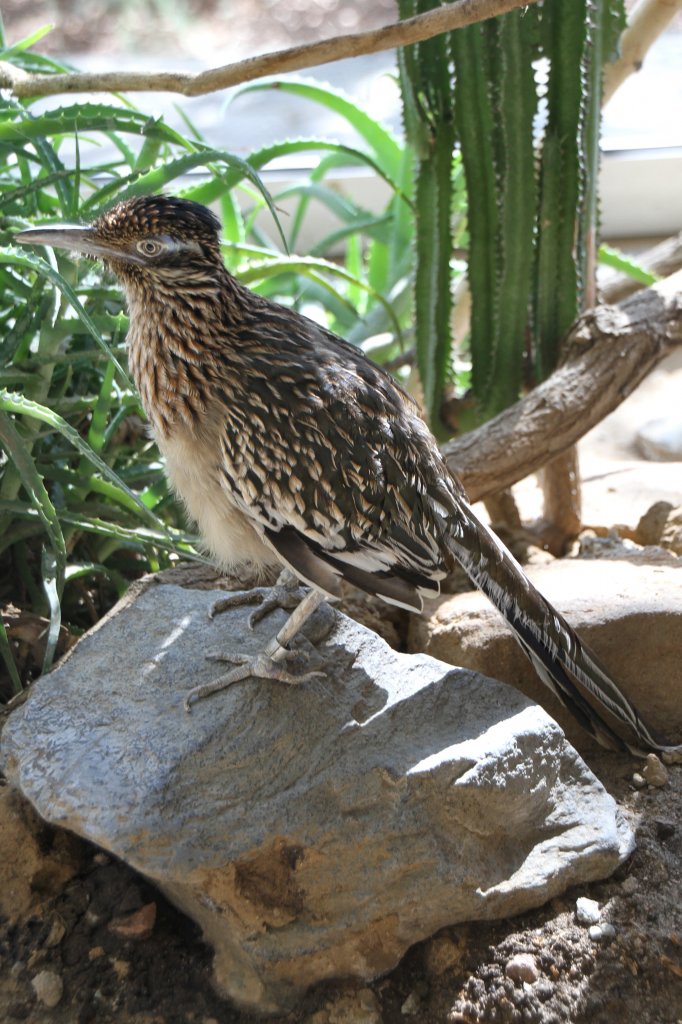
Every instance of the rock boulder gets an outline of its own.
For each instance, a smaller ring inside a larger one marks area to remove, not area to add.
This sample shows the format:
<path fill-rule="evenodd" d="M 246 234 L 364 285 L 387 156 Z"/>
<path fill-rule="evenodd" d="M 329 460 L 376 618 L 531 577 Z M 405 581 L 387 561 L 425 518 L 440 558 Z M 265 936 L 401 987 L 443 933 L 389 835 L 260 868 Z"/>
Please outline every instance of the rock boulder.
<path fill-rule="evenodd" d="M 325 676 L 297 687 L 250 679 L 195 705 L 190 716 L 182 708 L 187 687 L 215 676 L 216 666 L 203 656 L 216 646 L 253 653 L 285 619 L 278 611 L 249 632 L 247 608 L 235 609 L 210 623 L 207 612 L 217 593 L 190 589 L 164 580 L 143 582 L 47 676 L 35 683 L 28 701 L 11 716 L 2 737 L 3 769 L 46 819 L 90 839 L 145 874 L 202 927 L 215 952 L 215 983 L 241 1005 L 266 1013 L 286 1009 L 310 984 L 331 977 L 373 978 L 393 967 L 411 945 L 451 923 L 515 914 L 543 903 L 569 886 L 608 875 L 631 852 L 632 837 L 612 801 L 552 720 L 518 692 L 467 669 L 454 669 L 427 656 L 397 654 L 373 633 L 329 609 L 313 629 L 327 635 L 311 653 L 311 666 L 323 668 Z"/>
<path fill-rule="evenodd" d="M 559 560 L 527 571 L 535 584 L 597 653 L 613 677 L 649 723 L 675 743 L 682 738 L 682 560 L 660 550 L 658 559 L 652 554 L 624 553 L 620 545 L 615 558 L 580 558 Z M 570 741 L 582 752 L 591 753 L 601 749 L 544 686 L 503 620 L 485 597 L 477 591 L 443 597 L 431 604 L 422 617 L 412 617 L 409 642 L 411 650 L 425 651 L 443 661 L 502 679 L 541 703 L 563 727 Z"/>

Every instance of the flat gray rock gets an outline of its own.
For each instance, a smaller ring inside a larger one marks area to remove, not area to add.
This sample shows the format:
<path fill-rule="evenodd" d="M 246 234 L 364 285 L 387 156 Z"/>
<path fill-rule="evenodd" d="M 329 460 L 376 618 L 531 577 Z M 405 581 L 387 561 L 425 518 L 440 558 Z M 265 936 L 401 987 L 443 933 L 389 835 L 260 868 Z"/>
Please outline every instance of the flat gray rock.
<path fill-rule="evenodd" d="M 200 925 L 215 951 L 215 980 L 220 989 L 240 1004 L 267 1013 L 287 1008 L 310 985 L 326 977 L 375 977 L 393 967 L 409 947 L 450 923 L 512 915 L 539 905 L 571 885 L 607 876 L 632 850 L 632 838 L 615 805 L 552 720 L 518 692 L 471 671 L 452 668 L 425 655 L 398 655 L 373 633 L 329 609 L 312 625 L 318 634 L 332 630 L 311 654 L 311 667 L 324 667 L 325 677 L 295 686 L 250 679 L 195 705 L 190 716 L 182 708 L 188 687 L 216 676 L 216 665 L 203 657 L 212 648 L 256 652 L 286 617 L 278 611 L 249 632 L 245 607 L 209 621 L 207 612 L 218 594 L 156 580 L 140 585 L 49 675 L 37 681 L 27 702 L 12 714 L 1 738 L 5 772 L 44 818 L 86 837 L 139 870 Z"/>

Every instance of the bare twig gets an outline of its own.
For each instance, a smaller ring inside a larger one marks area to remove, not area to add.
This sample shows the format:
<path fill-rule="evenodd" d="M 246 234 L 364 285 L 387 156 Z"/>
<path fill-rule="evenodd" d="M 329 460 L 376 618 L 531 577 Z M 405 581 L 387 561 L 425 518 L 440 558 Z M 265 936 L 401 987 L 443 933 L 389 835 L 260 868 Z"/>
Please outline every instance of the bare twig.
<path fill-rule="evenodd" d="M 628 24 L 620 39 L 620 56 L 616 61 L 606 67 L 605 72 L 602 106 L 606 104 L 627 77 L 641 69 L 646 54 L 653 43 L 682 8 L 682 0 L 641 0 L 629 15 Z"/>
<path fill-rule="evenodd" d="M 623 401 L 667 353 L 682 343 L 682 270 L 633 296 L 618 306 L 599 306 L 580 317 L 568 336 L 563 363 L 554 373 L 524 398 L 475 431 L 447 443 L 444 447 L 447 463 L 462 480 L 472 500 L 481 499 L 524 478 L 570 447 Z"/>
<path fill-rule="evenodd" d="M 294 71 L 344 59 L 412 44 L 460 27 L 481 21 L 536 2 L 536 0 L 456 0 L 426 13 L 370 31 L 344 35 L 251 58 L 198 73 L 144 73 L 128 72 L 79 73 L 46 75 L 28 73 L 5 62 L 0 62 L 0 87 L 10 88 L 18 98 L 23 98 L 71 93 L 157 91 L 174 92 L 189 96 L 206 94 L 270 75 Z"/>

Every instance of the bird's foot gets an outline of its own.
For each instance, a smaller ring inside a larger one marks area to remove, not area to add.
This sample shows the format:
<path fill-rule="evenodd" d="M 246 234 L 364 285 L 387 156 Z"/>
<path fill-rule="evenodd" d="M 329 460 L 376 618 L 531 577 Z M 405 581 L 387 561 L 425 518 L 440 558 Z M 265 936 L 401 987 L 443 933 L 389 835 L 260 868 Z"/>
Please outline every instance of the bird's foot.
<path fill-rule="evenodd" d="M 308 588 L 301 587 L 295 577 L 289 574 L 285 577 L 283 573 L 275 585 L 270 587 L 256 587 L 242 593 L 234 594 L 216 601 L 209 610 L 209 618 L 213 619 L 217 615 L 234 608 L 257 603 L 257 606 L 249 617 L 249 626 L 252 630 L 256 624 L 276 609 L 293 610 L 300 604 L 308 592 Z"/>
<path fill-rule="evenodd" d="M 207 660 L 232 663 L 237 667 L 208 683 L 197 686 L 190 690 L 186 696 L 184 705 L 188 713 L 193 703 L 249 677 L 281 682 L 291 685 L 296 685 L 324 675 L 321 671 L 309 671 L 294 675 L 280 663 L 297 658 L 307 659 L 308 655 L 304 651 L 285 648 L 278 643 L 277 638 L 273 638 L 264 651 L 254 655 L 232 654 L 206 654 Z M 270 648 L 274 648 L 274 652 L 270 653 Z"/>
<path fill-rule="evenodd" d="M 290 644 L 295 638 L 303 626 L 324 601 L 323 595 L 315 590 L 308 590 L 302 600 L 296 599 L 294 610 L 277 634 L 268 643 L 263 651 L 256 655 L 228 654 L 207 655 L 212 660 L 232 662 L 237 666 L 229 672 L 206 684 L 202 684 L 190 690 L 185 699 L 185 708 L 188 712 L 194 702 L 249 677 L 268 679 L 297 685 L 325 674 L 319 671 L 311 671 L 295 675 L 287 671 L 281 663 L 297 657 L 308 657 L 305 651 L 290 648 Z M 225 611 L 225 601 L 228 607 L 235 607 L 231 597 L 217 603 L 220 611 Z M 249 593 L 235 595 L 237 605 L 248 603 Z M 265 590 L 280 589 L 290 594 L 294 588 L 289 585 L 275 588 L 260 588 Z M 263 610 L 261 605 L 256 611 Z"/>

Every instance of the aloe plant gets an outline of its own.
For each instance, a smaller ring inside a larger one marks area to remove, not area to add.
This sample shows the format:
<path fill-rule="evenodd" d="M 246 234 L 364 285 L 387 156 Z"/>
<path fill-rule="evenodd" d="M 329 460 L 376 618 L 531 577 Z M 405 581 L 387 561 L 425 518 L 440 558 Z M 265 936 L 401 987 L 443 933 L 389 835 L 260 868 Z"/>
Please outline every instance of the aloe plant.
<path fill-rule="evenodd" d="M 411 321 L 411 279 L 414 226 L 412 197 L 413 183 L 413 163 L 410 149 L 339 90 L 292 79 L 274 79 L 244 87 L 232 98 L 234 103 L 247 93 L 266 90 L 285 92 L 305 102 L 318 104 L 345 121 L 359 137 L 358 147 L 353 147 L 316 139 L 285 140 L 251 155 L 248 162 L 256 169 L 279 157 L 304 152 L 323 154 L 307 180 L 274 195 L 275 203 L 294 195 L 298 200 L 286 241 L 291 252 L 299 248 L 300 228 L 313 200 L 325 204 L 339 220 L 339 228 L 317 242 L 311 256 L 337 250 L 341 242 L 346 244 L 346 270 L 351 270 L 359 285 L 347 294 L 354 307 L 350 316 L 341 312 L 332 326 L 351 342 L 362 345 L 383 332 L 392 335 L 381 351 L 385 360 L 399 355 L 403 336 Z M 339 168 L 359 164 L 367 167 L 390 186 L 393 194 L 384 211 L 373 214 L 324 184 L 326 178 Z M 314 294 L 309 287 L 303 294 Z"/>

